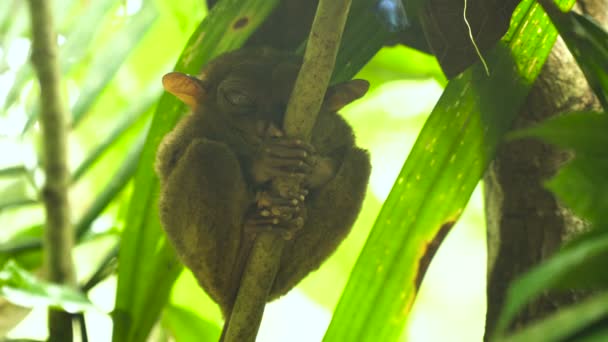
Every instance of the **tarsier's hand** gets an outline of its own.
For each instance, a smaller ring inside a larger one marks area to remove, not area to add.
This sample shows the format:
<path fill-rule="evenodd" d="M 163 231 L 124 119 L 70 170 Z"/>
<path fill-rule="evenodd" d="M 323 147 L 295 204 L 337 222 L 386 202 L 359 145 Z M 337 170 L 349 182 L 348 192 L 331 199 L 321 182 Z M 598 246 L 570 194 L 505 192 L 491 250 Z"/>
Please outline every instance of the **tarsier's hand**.
<path fill-rule="evenodd" d="M 260 191 L 257 196 L 255 207 L 247 216 L 244 225 L 246 232 L 254 234 L 267 231 L 279 231 L 285 240 L 289 240 L 293 238 L 296 232 L 304 226 L 305 221 L 306 209 L 304 201 L 308 191 L 303 189 L 299 192 L 289 194 L 288 198 L 283 197 L 271 191 Z"/>
<path fill-rule="evenodd" d="M 305 187 L 310 188 L 316 188 L 323 185 L 335 175 L 335 166 L 331 159 L 318 155 L 315 149 L 312 145 L 297 138 L 286 137 L 282 131 L 271 124 L 264 134 L 260 151 L 252 163 L 252 175 L 253 179 L 256 184 L 261 184 L 273 179 L 282 178 L 298 177 L 302 180 Z"/>
<path fill-rule="evenodd" d="M 313 146 L 299 139 L 295 138 L 286 137 L 284 133 L 273 125 L 270 125 L 264 137 L 258 153 L 252 163 L 252 168 L 251 172 L 253 180 L 257 184 L 261 184 L 274 179 L 296 176 L 305 178 L 312 173 L 315 153 Z"/>

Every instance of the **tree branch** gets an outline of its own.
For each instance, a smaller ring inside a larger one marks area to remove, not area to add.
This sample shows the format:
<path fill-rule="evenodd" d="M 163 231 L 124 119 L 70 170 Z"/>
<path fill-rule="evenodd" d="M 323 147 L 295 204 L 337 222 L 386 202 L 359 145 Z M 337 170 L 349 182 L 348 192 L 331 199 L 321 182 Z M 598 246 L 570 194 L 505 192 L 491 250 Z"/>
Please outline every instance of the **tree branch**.
<path fill-rule="evenodd" d="M 44 256 L 48 279 L 52 282 L 74 286 L 75 280 L 73 261 L 71 253 L 73 245 L 73 234 L 70 223 L 70 212 L 68 200 L 69 173 L 67 165 L 67 140 L 68 130 L 65 107 L 61 98 L 60 76 L 57 58 L 57 36 L 54 29 L 49 0 L 29 0 L 32 25 L 32 51 L 31 60 L 39 79 L 41 99 L 41 109 L 40 122 L 42 131 L 43 143 L 44 166 L 46 177 L 46 182 L 42 192 L 46 214 L 45 245 Z M 72 341 L 72 322 L 70 314 L 54 310 L 49 310 L 49 341 Z"/>
<path fill-rule="evenodd" d="M 300 70 L 285 114 L 284 129 L 287 135 L 309 140 L 329 82 L 334 66 L 348 12 L 351 4 L 351 0 L 320 0 L 306 47 L 303 64 Z M 267 232 L 258 236 L 252 249 L 242 279 L 238 294 L 223 337 L 225 342 L 241 342 L 254 341 L 258 331 L 266 301 L 279 267 L 284 241 L 278 234 Z M 276 188 L 281 186 L 298 187 L 297 179 L 275 181 L 284 185 L 272 184 Z"/>

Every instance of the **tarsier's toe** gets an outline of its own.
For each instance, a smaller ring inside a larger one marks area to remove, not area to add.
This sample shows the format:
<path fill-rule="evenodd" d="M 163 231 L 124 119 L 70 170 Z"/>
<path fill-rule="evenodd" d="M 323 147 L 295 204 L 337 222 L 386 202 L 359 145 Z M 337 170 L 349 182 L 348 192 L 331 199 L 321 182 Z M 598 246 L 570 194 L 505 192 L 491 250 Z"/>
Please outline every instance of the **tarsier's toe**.
<path fill-rule="evenodd" d="M 304 201 L 309 192 L 307 189 L 301 187 L 297 190 L 291 190 L 287 191 L 287 194 L 289 198 L 296 199 L 300 201 Z"/>
<path fill-rule="evenodd" d="M 304 227 L 304 213 L 305 209 L 303 201 L 307 191 L 299 191 L 293 192 L 294 198 L 285 198 L 273 192 L 267 191 L 263 191 L 258 194 L 255 207 L 247 219 L 245 225 L 245 230 L 249 233 L 255 234 L 257 233 L 271 231 L 280 233 L 284 239 L 289 240 L 293 238 L 296 232 Z"/>
<path fill-rule="evenodd" d="M 257 207 L 260 208 L 287 207 L 298 207 L 302 205 L 308 192 L 307 190 L 300 191 L 290 192 L 285 196 L 268 191 L 262 191 L 258 192 L 256 199 Z"/>
<path fill-rule="evenodd" d="M 304 222 L 304 218 L 300 217 L 282 220 L 276 217 L 265 217 L 261 212 L 249 218 L 245 223 L 244 228 L 247 233 L 255 235 L 265 232 L 272 232 L 279 233 L 283 239 L 290 240 L 294 237 L 296 232 L 302 229 Z"/>
<path fill-rule="evenodd" d="M 281 219 L 288 219 L 297 215 L 302 209 L 297 206 L 271 206 L 273 207 L 268 207 L 261 210 L 260 214 L 265 217 L 275 217 Z"/>

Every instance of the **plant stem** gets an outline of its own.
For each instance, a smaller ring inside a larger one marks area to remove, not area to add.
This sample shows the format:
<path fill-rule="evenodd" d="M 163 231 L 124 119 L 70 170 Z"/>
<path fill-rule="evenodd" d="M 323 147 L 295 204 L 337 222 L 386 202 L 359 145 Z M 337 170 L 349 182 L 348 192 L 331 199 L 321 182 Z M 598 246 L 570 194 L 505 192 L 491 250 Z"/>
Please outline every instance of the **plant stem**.
<path fill-rule="evenodd" d="M 320 0 L 308 40 L 303 63 L 298 75 L 291 98 L 287 106 L 284 123 L 284 129 L 287 135 L 309 140 L 329 82 L 334 66 L 348 12 L 351 4 L 351 0 Z M 272 287 L 279 265 L 285 241 L 278 235 L 272 232 L 266 232 L 257 237 L 244 272 L 235 303 L 222 338 L 226 342 L 251 342 L 255 341 L 268 295 Z M 276 180 L 280 182 L 295 183 L 291 180 Z M 287 184 L 298 188 L 300 184 Z"/>
<path fill-rule="evenodd" d="M 42 198 L 45 204 L 46 220 L 44 250 L 45 266 L 49 280 L 58 284 L 75 285 L 74 267 L 72 258 L 73 236 L 70 221 L 70 212 L 68 200 L 68 188 L 70 179 L 67 164 L 67 138 L 68 134 L 67 115 L 61 96 L 60 75 L 57 57 L 57 36 L 53 24 L 50 1 L 46 0 L 29 0 L 32 26 L 32 51 L 31 60 L 39 79 L 41 99 L 41 112 L 40 121 L 43 143 L 44 167 L 46 179 L 42 192 Z M 54 310 L 49 310 L 49 341 L 58 341 L 67 342 L 72 341 L 72 319 L 70 314 Z"/>

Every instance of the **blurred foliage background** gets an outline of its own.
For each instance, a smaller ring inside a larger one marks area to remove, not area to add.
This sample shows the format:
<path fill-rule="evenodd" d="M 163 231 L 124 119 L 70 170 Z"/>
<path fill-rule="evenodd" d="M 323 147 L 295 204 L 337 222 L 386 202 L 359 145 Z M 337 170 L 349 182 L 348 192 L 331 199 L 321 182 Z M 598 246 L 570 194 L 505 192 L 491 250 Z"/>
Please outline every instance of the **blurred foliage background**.
<path fill-rule="evenodd" d="M 176 59 L 190 35 L 207 13 L 201 1 L 138 0 L 100 1 L 55 0 L 65 92 L 72 114 L 72 133 L 70 137 L 70 166 L 74 176 L 71 198 L 74 222 L 82 233 L 75 255 L 79 283 L 87 283 L 111 253 L 124 226 L 124 214 L 131 190 L 129 184 L 116 184 L 124 174 L 132 173 L 155 102 L 161 93 L 160 77 L 172 69 Z M 321 339 L 353 265 L 383 202 L 388 194 L 420 129 L 441 93 L 446 82 L 435 58 L 402 46 L 382 49 L 356 76 L 370 81 L 371 89 L 366 97 L 341 112 L 355 129 L 359 145 L 371 151 L 373 171 L 363 212 L 348 239 L 322 268 L 308 277 L 291 293 L 268 306 L 259 339 L 263 341 L 312 341 Z M 13 254 L 21 266 L 36 272 L 40 265 L 40 254 L 22 249 L 35 243 L 43 222 L 43 212 L 37 194 L 44 180 L 40 170 L 39 129 L 33 118 L 37 115 L 36 85 L 29 61 L 29 21 L 25 2 L 8 0 L 0 4 L 0 194 L 0 236 L 3 246 L 2 260 Z M 402 339 L 410 341 L 479 341 L 483 333 L 485 261 L 481 192 L 476 191 L 464 215 L 441 248 L 431 266 Z M 188 271 L 184 271 L 173 288 L 170 303 L 164 310 L 162 321 L 153 334 L 159 341 L 173 335 L 180 341 L 190 341 L 186 331 L 196 326 L 210 336 L 219 332 L 222 320 L 218 309 L 199 288 Z M 90 341 L 109 341 L 116 279 L 112 276 L 94 286 L 89 297 L 97 309 L 86 313 Z M 1 332 L 12 338 L 44 338 L 46 333 L 44 308 L 34 309 L 18 326 Z M 2 302 L 8 316 L 18 317 L 7 302 Z M 0 320 L 11 321 L 5 314 Z M 435 329 L 439 321 L 443 329 Z"/>

